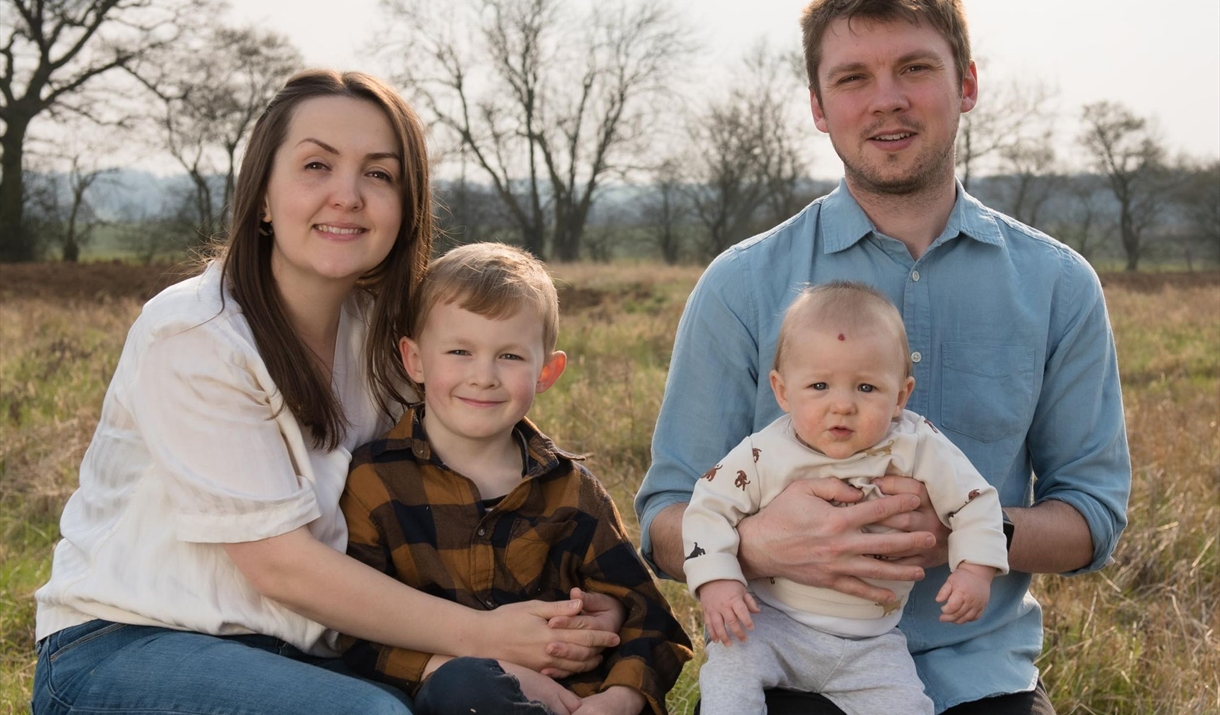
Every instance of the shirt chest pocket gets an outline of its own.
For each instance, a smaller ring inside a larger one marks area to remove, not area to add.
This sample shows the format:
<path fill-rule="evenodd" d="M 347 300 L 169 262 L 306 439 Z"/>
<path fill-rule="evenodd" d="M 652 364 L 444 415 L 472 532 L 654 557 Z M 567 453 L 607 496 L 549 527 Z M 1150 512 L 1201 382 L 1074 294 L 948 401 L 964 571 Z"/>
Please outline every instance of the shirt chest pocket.
<path fill-rule="evenodd" d="M 528 519 L 518 518 L 514 522 L 505 551 L 509 569 L 514 572 L 524 586 L 535 582 L 549 570 L 557 571 L 561 560 L 562 551 L 556 551 L 558 547 L 571 545 L 565 543 L 576 531 L 576 523 L 572 521 L 549 522 L 545 521 L 532 522 Z"/>
<path fill-rule="evenodd" d="M 993 442 L 1024 433 L 1029 424 L 1034 402 L 1034 390 L 1036 357 L 1034 348 L 1023 346 L 985 345 L 961 343 L 945 343 L 943 347 L 941 424 L 945 428 L 983 442 Z"/>

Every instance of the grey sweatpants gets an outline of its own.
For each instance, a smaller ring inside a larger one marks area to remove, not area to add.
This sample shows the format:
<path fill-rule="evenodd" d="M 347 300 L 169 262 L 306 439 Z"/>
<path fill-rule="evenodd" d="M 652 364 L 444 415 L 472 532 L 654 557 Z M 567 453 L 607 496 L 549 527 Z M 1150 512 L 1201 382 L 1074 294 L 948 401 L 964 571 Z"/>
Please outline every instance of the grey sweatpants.
<path fill-rule="evenodd" d="M 776 687 L 820 693 L 849 715 L 934 715 L 933 702 L 923 693 L 923 687 L 907 649 L 905 636 L 897 629 L 876 637 L 853 639 L 828 634 L 800 623 L 780 611 L 760 601 L 761 613 L 751 615 L 755 626 L 744 643 L 735 639 L 727 647 L 719 643 L 707 643 L 707 661 L 700 670 L 701 715 L 742 715 L 767 713 L 762 690 Z"/>

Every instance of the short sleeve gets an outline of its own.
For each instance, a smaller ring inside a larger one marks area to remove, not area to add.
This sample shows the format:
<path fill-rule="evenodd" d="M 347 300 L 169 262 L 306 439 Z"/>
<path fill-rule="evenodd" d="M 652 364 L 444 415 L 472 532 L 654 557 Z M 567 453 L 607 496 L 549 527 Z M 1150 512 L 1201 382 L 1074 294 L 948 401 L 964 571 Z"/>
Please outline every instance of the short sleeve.
<path fill-rule="evenodd" d="M 167 336 L 155 338 L 147 348 L 131 388 L 133 416 L 152 456 L 157 478 L 164 478 L 179 541 L 207 543 L 234 543 L 264 539 L 291 531 L 321 516 L 311 483 L 300 476 L 301 469 L 308 469 L 308 451 L 296 420 L 277 404 L 280 400 L 253 345 L 240 345 L 240 338 L 224 332 L 223 318 Z"/>

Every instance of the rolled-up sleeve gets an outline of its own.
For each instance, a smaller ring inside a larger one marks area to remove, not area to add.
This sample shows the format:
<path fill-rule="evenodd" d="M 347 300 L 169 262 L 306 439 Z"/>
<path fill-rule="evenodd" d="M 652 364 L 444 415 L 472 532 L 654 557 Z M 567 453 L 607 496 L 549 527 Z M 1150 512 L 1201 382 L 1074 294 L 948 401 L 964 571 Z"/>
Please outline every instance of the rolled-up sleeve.
<path fill-rule="evenodd" d="M 1090 267 L 1081 260 L 1065 256 L 1061 284 L 1075 290 L 1073 294 L 1055 302 L 1056 308 L 1040 397 L 1028 437 L 1036 481 L 1034 485 L 1034 501 L 1059 500 L 1072 506 L 1086 519 L 1092 538 L 1094 556 L 1090 564 L 1072 573 L 1084 573 L 1102 568 L 1108 561 L 1127 522 L 1126 511 L 1131 482 L 1131 470 L 1114 340 L 1100 283 Z"/>
<path fill-rule="evenodd" d="M 132 385 L 132 413 L 156 465 L 166 481 L 166 489 L 176 521 L 176 536 L 180 541 L 203 543 L 236 543 L 263 539 L 291 531 L 321 516 L 312 485 L 300 475 L 302 466 L 294 463 L 289 442 L 300 443 L 298 453 L 306 454 L 302 436 L 293 419 L 277 420 L 276 396 L 269 378 L 258 379 L 263 366 L 250 364 L 247 354 L 230 344 L 213 324 L 206 324 L 153 339 L 142 357 L 138 377 Z"/>

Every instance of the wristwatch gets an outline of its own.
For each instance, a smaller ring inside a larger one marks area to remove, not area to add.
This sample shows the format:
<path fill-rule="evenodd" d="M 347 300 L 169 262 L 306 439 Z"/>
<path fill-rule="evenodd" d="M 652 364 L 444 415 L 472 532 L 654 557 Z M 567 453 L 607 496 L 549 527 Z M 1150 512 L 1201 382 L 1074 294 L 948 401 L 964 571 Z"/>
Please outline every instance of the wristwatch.
<path fill-rule="evenodd" d="M 1006 550 L 1010 552 L 1015 529 L 1014 525 L 1007 512 L 1002 509 L 1002 528 L 1006 541 Z"/>

